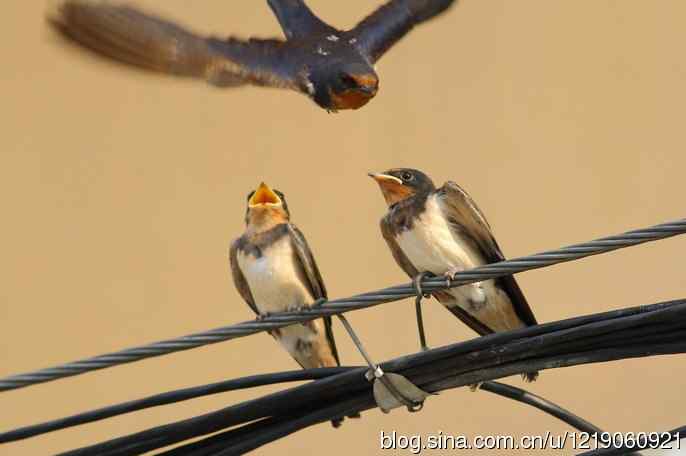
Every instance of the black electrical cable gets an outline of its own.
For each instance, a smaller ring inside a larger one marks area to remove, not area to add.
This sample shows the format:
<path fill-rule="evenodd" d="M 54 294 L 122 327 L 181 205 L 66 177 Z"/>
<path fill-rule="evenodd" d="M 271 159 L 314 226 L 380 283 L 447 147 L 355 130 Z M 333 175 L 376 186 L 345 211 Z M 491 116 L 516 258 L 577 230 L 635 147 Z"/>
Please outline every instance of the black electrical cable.
<path fill-rule="evenodd" d="M 381 365 L 385 372 L 399 373 L 427 392 L 434 392 L 500 378 L 518 373 L 629 358 L 686 352 L 686 299 L 648 306 L 643 306 L 582 317 L 486 336 L 476 339 L 398 358 Z M 285 435 L 307 426 L 353 412 L 360 412 L 375 406 L 369 384 L 364 377 L 365 368 L 360 368 L 315 381 L 193 418 L 157 427 L 66 453 L 70 455 L 120 455 L 139 454 L 186 440 L 266 418 L 291 417 L 287 420 L 273 423 L 263 421 L 260 434 L 242 439 L 243 444 L 249 441 L 262 445 L 271 441 L 267 436 Z M 359 408 L 349 408 L 351 403 L 358 404 Z"/>
<path fill-rule="evenodd" d="M 34 425 L 24 427 L 0 434 L 0 443 L 5 443 L 20 440 L 58 430 L 93 422 L 120 415 L 153 407 L 175 403 L 204 396 L 230 391 L 280 383 L 309 380 L 315 380 L 347 371 L 351 368 L 341 367 L 326 368 L 290 371 L 268 374 L 257 375 L 224 381 L 157 394 L 141 399 L 129 401 L 58 419 Z"/>

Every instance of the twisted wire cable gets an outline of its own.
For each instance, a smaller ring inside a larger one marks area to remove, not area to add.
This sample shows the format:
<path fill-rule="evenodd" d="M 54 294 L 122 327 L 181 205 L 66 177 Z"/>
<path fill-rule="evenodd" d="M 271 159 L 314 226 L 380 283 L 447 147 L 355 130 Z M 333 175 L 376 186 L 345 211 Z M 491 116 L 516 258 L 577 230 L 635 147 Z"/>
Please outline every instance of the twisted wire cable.
<path fill-rule="evenodd" d="M 241 337 L 319 318 L 365 308 L 414 296 L 416 292 L 413 283 L 408 283 L 350 297 L 321 302 L 316 306 L 302 311 L 274 314 L 261 320 L 252 320 L 203 332 L 110 353 L 28 373 L 11 376 L 0 379 L 0 391 L 12 390 L 105 368 Z M 451 280 L 444 277 L 432 277 L 421 280 L 421 287 L 426 292 L 438 291 L 463 285 L 575 260 L 686 233 L 686 218 L 674 221 L 558 249 L 490 264 L 460 272 Z"/>

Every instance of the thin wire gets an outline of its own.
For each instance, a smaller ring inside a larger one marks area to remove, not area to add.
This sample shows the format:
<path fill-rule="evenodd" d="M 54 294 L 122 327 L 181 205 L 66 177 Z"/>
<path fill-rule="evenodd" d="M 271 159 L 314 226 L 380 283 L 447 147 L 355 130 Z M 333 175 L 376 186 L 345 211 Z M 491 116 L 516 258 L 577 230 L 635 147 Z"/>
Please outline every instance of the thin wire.
<path fill-rule="evenodd" d="M 414 285 L 410 283 L 350 297 L 332 300 L 313 308 L 300 311 L 272 315 L 259 321 L 253 320 L 194 334 L 115 352 L 28 373 L 16 375 L 0 379 L 0 391 L 12 390 L 105 368 L 241 337 L 319 318 L 399 300 L 415 295 Z M 458 273 L 453 280 L 442 278 L 429 278 L 421 282 L 422 289 L 427 292 L 437 291 L 507 275 L 557 264 L 686 233 L 686 218 L 671 222 L 542 253 L 486 265 Z"/>
<path fill-rule="evenodd" d="M 185 401 L 201 397 L 237 390 L 290 382 L 322 379 L 359 368 L 357 367 L 344 367 L 308 369 L 250 376 L 171 391 L 96 409 L 73 415 L 0 433 L 0 444 L 21 440 L 72 427 L 90 423 L 146 409 Z M 517 387 L 493 381 L 486 381 L 479 386 L 482 390 L 533 406 L 553 416 L 583 432 L 602 434 L 601 429 L 553 402 Z"/>
<path fill-rule="evenodd" d="M 196 398 L 237 390 L 290 382 L 322 379 L 334 375 L 349 371 L 355 367 L 332 367 L 328 368 L 306 369 L 250 376 L 165 392 L 146 397 L 96 409 L 73 415 L 0 433 L 0 444 L 16 441 L 59 430 L 102 420 L 113 417 L 146 409 L 180 402 Z"/>
<path fill-rule="evenodd" d="M 561 407 L 539 396 L 520 388 L 498 382 L 490 381 L 482 383 L 479 387 L 480 389 L 530 405 L 556 417 L 583 432 L 601 434 L 603 430 L 582 418 L 575 415 Z"/>
<path fill-rule="evenodd" d="M 371 358 L 357 335 L 345 316 L 341 315 L 336 315 L 343 325 L 356 346 L 358 350 L 367 363 L 370 369 L 368 373 L 372 375 L 371 379 L 375 379 L 381 382 L 394 398 L 404 405 L 412 412 L 419 411 L 422 407 L 423 402 L 416 402 L 404 396 L 388 378 L 383 371 Z"/>

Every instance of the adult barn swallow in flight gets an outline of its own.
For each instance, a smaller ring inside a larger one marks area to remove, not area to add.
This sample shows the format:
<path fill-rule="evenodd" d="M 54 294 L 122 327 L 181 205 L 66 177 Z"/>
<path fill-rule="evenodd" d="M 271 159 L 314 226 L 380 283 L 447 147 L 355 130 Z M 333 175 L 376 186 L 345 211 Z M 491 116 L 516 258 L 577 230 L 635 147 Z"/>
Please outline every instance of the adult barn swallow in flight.
<path fill-rule="evenodd" d="M 134 8 L 103 1 L 63 0 L 49 19 L 52 25 L 66 37 L 79 44 L 115 60 L 153 71 L 203 79 L 215 86 L 228 87 L 246 84 L 292 89 L 306 94 L 327 111 L 361 108 L 377 93 L 379 80 L 373 65 L 383 54 L 416 25 L 443 12 L 453 4 L 455 0 L 390 0 L 349 31 L 338 30 L 316 17 L 302 0 L 267 0 L 287 39 L 223 39 L 202 37 L 173 23 L 144 13 Z"/>
<path fill-rule="evenodd" d="M 438 189 L 427 175 L 415 169 L 392 169 L 382 173 L 369 173 L 378 184 L 389 208 L 388 212 L 381 220 L 381 231 L 396 262 L 413 279 L 423 272 L 453 277 L 457 272 L 505 259 L 484 216 L 470 196 L 454 182 L 448 182 Z M 480 335 L 509 330 L 538 324 L 533 313 L 513 276 L 506 276 L 432 293 L 447 309 Z M 523 375 L 526 381 L 532 381 L 537 378 L 538 372 L 531 372 Z"/>
<path fill-rule="evenodd" d="M 246 230 L 230 247 L 230 265 L 235 286 L 242 297 L 259 318 L 275 313 L 302 309 L 327 296 L 325 285 L 311 251 L 302 233 L 290 220 L 290 215 L 284 194 L 263 183 L 247 197 Z M 321 319 L 272 330 L 271 334 L 304 369 L 340 366 L 332 328 L 331 316 Z M 338 419 L 331 422 L 337 427 L 342 420 Z"/>

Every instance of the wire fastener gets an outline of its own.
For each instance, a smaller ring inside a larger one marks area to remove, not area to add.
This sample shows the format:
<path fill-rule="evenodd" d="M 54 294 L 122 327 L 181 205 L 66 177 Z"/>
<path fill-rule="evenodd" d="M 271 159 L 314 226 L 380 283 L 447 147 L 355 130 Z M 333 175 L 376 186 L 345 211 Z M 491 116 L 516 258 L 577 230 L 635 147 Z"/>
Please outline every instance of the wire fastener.
<path fill-rule="evenodd" d="M 343 314 L 337 315 L 359 351 L 371 369 L 365 375 L 366 379 L 373 382 L 373 392 L 375 400 L 380 409 L 385 413 L 389 413 L 392 409 L 405 406 L 409 412 L 416 412 L 422 409 L 424 401 L 430 394 L 422 390 L 412 383 L 402 375 L 391 373 L 385 373 L 378 364 L 374 363 L 350 324 Z"/>

